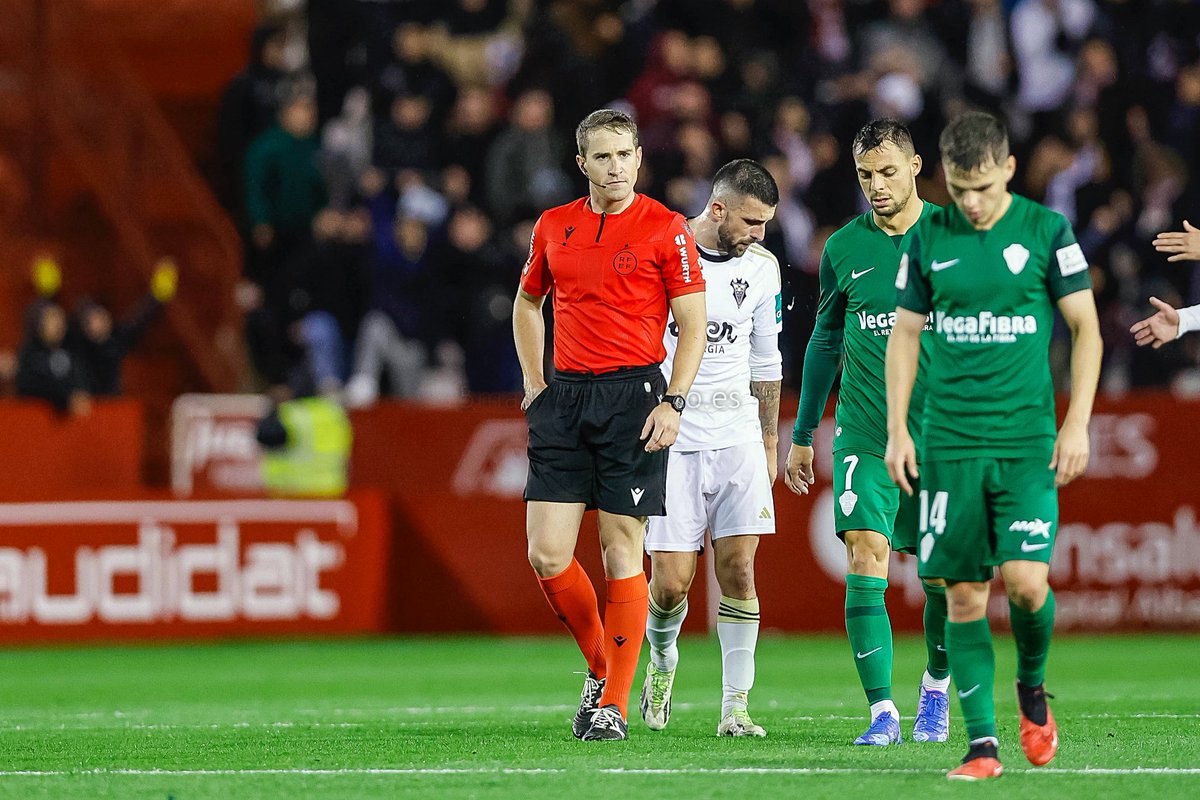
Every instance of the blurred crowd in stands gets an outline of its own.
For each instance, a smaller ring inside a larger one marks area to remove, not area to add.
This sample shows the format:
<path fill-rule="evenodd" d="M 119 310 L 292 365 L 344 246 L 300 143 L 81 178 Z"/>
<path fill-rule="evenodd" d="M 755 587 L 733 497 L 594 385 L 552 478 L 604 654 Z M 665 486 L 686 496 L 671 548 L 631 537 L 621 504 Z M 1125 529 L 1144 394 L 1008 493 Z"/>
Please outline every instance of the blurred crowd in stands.
<path fill-rule="evenodd" d="M 857 128 L 874 117 L 893 116 L 909 124 L 924 162 L 922 195 L 944 203 L 936 139 L 947 118 L 973 105 L 1001 113 L 1009 123 L 1019 170 L 1013 188 L 1068 216 L 1091 263 L 1106 342 L 1103 391 L 1170 385 L 1180 392 L 1200 392 L 1200 338 L 1156 350 L 1135 348 L 1127 328 L 1149 313 L 1150 294 L 1179 306 L 1200 303 L 1200 264 L 1169 264 L 1150 244 L 1155 235 L 1200 215 L 1200 4 L 1183 0 L 274 0 L 252 39 L 247 67 L 227 86 L 217 131 L 224 172 L 218 189 L 245 236 L 247 333 L 255 368 L 268 384 L 287 383 L 298 369 L 309 372 L 320 390 L 366 406 L 382 394 L 438 400 L 521 388 L 510 328 L 511 303 L 538 212 L 586 193 L 574 163 L 573 128 L 585 114 L 604 105 L 633 111 L 646 155 L 639 188 L 688 216 L 703 210 L 714 170 L 731 158 L 756 157 L 772 170 L 783 197 L 766 243 L 785 263 L 785 380 L 794 386 L 817 302 L 817 267 L 825 238 L 863 207 L 848 146 Z"/>

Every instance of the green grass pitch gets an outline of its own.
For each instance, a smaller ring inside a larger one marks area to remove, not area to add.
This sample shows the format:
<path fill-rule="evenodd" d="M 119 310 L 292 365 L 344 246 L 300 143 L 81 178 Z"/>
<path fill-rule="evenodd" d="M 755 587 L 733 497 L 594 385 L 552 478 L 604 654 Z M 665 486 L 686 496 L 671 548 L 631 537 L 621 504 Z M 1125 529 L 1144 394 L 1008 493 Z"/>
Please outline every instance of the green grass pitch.
<path fill-rule="evenodd" d="M 715 639 L 684 639 L 670 728 L 650 733 L 636 714 L 636 685 L 629 741 L 621 743 L 580 743 L 571 738 L 569 722 L 580 688 L 581 660 L 567 636 L 541 639 L 456 638 L 344 640 L 17 649 L 0 652 L 0 798 L 262 798 L 455 797 L 549 798 L 903 797 L 1200 798 L 1200 638 L 1193 636 L 1061 637 L 1054 642 L 1048 677 L 1063 738 L 1058 758 L 1047 768 L 1030 769 L 1017 743 L 1012 650 L 1007 635 L 997 634 L 997 693 L 1005 777 L 988 785 L 950 784 L 943 775 L 966 751 L 955 702 L 951 743 L 856 749 L 849 744 L 865 726 L 864 705 L 846 643 L 838 637 L 764 637 L 758 649 L 758 673 L 750 710 L 770 734 L 765 740 L 718 740 L 719 656 Z M 922 641 L 906 637 L 897 642 L 896 695 L 908 735 L 924 656 Z"/>

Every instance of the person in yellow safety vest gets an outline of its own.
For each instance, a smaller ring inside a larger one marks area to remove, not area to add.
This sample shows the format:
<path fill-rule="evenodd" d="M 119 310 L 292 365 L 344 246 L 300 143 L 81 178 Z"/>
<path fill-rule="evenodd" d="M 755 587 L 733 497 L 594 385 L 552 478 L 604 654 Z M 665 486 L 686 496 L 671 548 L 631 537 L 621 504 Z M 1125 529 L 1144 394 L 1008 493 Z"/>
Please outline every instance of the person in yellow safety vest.
<path fill-rule="evenodd" d="M 345 494 L 348 480 L 348 466 L 352 440 L 352 432 L 349 420 L 343 408 L 334 400 L 321 396 L 306 396 L 279 402 L 258 426 L 257 437 L 263 448 L 262 472 L 264 487 L 269 495 L 287 497 L 335 497 Z"/>

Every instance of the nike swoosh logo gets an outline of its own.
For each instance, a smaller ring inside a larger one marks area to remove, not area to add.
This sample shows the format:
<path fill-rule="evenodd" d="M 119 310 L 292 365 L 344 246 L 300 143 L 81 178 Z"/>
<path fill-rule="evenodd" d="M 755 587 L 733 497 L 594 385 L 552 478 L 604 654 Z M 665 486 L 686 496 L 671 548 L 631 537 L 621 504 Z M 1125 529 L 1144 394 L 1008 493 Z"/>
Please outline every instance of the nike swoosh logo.
<path fill-rule="evenodd" d="M 952 260 L 941 262 L 934 260 L 930 266 L 932 271 L 940 271 L 951 267 L 959 263 L 960 259 L 957 258 Z"/>
<path fill-rule="evenodd" d="M 958 691 L 958 695 L 960 699 L 964 699 L 968 697 L 972 694 L 981 686 L 978 684 L 965 691 Z"/>
<path fill-rule="evenodd" d="M 1022 552 L 1033 552 L 1048 547 L 1050 543 L 1046 542 L 1040 543 L 1031 543 L 1027 541 L 1023 541 L 1021 544 L 1021 548 Z"/>
<path fill-rule="evenodd" d="M 881 646 L 864 653 L 856 653 L 856 658 L 861 659 L 865 658 L 870 655 L 881 650 L 883 646 Z"/>
<path fill-rule="evenodd" d="M 940 652 L 946 652 L 946 648 L 944 646 L 940 645 L 936 645 L 936 650 Z"/>
<path fill-rule="evenodd" d="M 873 271 L 874 267 L 861 271 L 852 271 L 851 275 L 851 279 L 854 280 L 872 271 Z"/>

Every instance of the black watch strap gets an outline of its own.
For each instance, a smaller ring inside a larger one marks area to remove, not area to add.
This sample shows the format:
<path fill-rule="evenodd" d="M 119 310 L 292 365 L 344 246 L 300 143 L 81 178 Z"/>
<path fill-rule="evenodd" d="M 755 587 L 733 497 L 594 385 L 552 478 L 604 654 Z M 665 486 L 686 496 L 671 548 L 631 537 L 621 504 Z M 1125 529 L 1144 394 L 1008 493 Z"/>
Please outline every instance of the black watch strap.
<path fill-rule="evenodd" d="M 675 395 L 667 394 L 663 396 L 663 402 L 670 404 L 675 411 L 682 414 L 687 404 L 686 398 L 682 395 Z"/>

